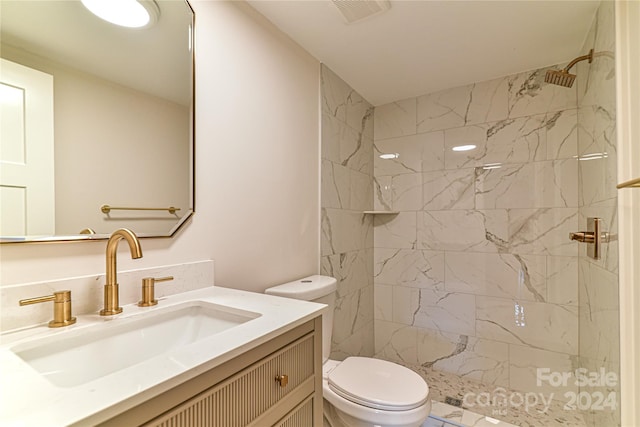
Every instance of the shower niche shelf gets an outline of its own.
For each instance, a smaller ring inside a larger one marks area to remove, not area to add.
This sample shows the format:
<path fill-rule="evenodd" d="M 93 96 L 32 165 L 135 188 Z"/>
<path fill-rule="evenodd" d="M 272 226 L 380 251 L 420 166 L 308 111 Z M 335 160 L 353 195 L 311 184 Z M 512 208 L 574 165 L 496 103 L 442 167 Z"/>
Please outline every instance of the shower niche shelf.
<path fill-rule="evenodd" d="M 378 215 L 394 215 L 399 214 L 399 211 L 395 211 L 377 210 L 370 210 L 362 212 L 365 214 Z"/>

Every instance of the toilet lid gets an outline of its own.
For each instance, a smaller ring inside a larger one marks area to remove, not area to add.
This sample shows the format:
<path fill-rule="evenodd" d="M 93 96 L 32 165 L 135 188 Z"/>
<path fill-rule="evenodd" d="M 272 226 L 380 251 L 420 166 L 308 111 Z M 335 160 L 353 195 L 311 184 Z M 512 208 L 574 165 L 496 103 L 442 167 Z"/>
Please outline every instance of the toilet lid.
<path fill-rule="evenodd" d="M 424 379 L 412 370 L 391 362 L 377 359 L 362 357 L 349 357 L 342 362 L 334 369 L 330 373 L 328 377 L 328 385 L 335 393 L 355 403 L 372 408 L 391 411 L 402 411 L 412 409 L 422 405 L 427 401 L 429 389 Z"/>

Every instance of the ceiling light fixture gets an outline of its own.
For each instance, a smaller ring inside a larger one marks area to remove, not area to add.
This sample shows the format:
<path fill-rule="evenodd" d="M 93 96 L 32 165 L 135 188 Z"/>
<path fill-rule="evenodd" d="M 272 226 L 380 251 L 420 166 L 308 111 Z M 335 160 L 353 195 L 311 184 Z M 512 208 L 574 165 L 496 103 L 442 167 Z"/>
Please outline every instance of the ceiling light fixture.
<path fill-rule="evenodd" d="M 466 145 L 456 146 L 451 149 L 454 151 L 467 151 L 472 150 L 476 148 L 476 145 L 475 145 L 469 144 L 471 145 Z"/>
<path fill-rule="evenodd" d="M 100 18 L 116 25 L 132 28 L 137 28 L 148 27 L 154 24 L 159 19 L 160 11 L 158 6 L 155 1 L 151 0 L 80 0 L 87 9 Z"/>
<path fill-rule="evenodd" d="M 387 153 L 385 154 L 381 154 L 379 157 L 386 160 L 389 159 L 395 159 L 399 158 L 399 154 L 397 153 Z"/>

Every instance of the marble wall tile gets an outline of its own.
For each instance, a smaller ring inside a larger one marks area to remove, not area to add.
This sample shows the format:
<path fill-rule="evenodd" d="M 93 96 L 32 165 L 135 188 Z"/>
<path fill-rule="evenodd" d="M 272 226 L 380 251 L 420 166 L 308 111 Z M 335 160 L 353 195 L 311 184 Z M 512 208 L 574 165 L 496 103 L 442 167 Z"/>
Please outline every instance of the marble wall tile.
<path fill-rule="evenodd" d="M 510 389 L 526 392 L 542 393 L 546 396 L 553 394 L 553 398 L 563 401 L 569 401 L 564 393 L 578 393 L 578 388 L 576 384 L 577 379 L 574 374 L 575 370 L 579 367 L 577 356 L 537 349 L 526 346 L 509 344 L 509 353 Z M 544 379 L 545 371 L 541 371 L 538 376 L 538 369 L 547 369 L 546 374 L 557 373 L 572 375 L 567 380 L 566 384 L 556 385 Z"/>
<path fill-rule="evenodd" d="M 487 129 L 486 148 L 481 159 L 481 164 L 504 163 L 518 163 L 544 160 L 546 156 L 547 142 L 547 115 L 532 115 L 523 117 L 504 120 L 488 124 Z"/>
<path fill-rule="evenodd" d="M 445 130 L 445 165 L 447 169 L 451 169 L 463 167 L 493 165 L 507 163 L 524 163 L 545 160 L 572 158 L 576 155 L 577 145 L 576 110 L 570 109 L 556 112 L 508 119 L 497 122 L 485 123 Z M 452 148 L 461 145 L 476 145 L 476 149 L 460 152 L 453 151 Z"/>
<path fill-rule="evenodd" d="M 418 213 L 418 243 L 420 248 L 435 250 L 456 251 L 497 252 L 503 249 L 508 241 L 508 218 L 506 210 L 449 210 L 445 211 L 427 211 Z"/>
<path fill-rule="evenodd" d="M 347 119 L 347 101 L 352 90 L 345 82 L 326 66 L 321 65 L 320 75 L 321 79 L 322 94 L 322 112 L 328 114 L 345 123 Z"/>
<path fill-rule="evenodd" d="M 416 98 L 410 98 L 379 106 L 375 108 L 374 123 L 374 131 L 375 139 L 379 140 L 401 136 L 416 134 Z"/>
<path fill-rule="evenodd" d="M 508 77 L 509 93 L 509 117 L 512 118 L 520 117 L 575 108 L 577 101 L 577 96 L 576 87 L 568 88 L 545 83 L 544 80 L 547 69 L 557 67 L 549 67 L 521 73 Z"/>
<path fill-rule="evenodd" d="M 612 154 L 608 151 L 603 151 L 587 156 L 583 156 L 579 162 L 579 176 L 580 188 L 578 196 L 580 206 L 615 206 L 617 202 L 617 192 L 615 194 L 617 182 L 617 170 L 615 166 L 615 154 Z M 598 154 L 607 152 L 607 154 Z"/>
<path fill-rule="evenodd" d="M 392 290 L 392 321 L 396 323 L 408 325 L 414 325 L 415 323 L 417 312 L 420 306 L 420 288 L 400 286 L 395 285 Z"/>
<path fill-rule="evenodd" d="M 418 333 L 417 341 L 418 353 L 418 362 L 421 366 L 454 373 L 460 376 L 484 383 L 508 387 L 509 383 L 508 344 L 480 339 L 467 336 L 440 332 L 428 329 L 420 329 Z"/>
<path fill-rule="evenodd" d="M 375 284 L 374 287 L 374 319 L 377 320 L 391 321 L 393 314 L 393 292 L 394 286 L 389 285 Z"/>
<path fill-rule="evenodd" d="M 618 278 L 617 274 L 606 270 L 584 258 L 579 260 L 579 296 L 580 318 L 580 356 L 588 358 L 608 362 L 619 363 L 619 319 Z"/>
<path fill-rule="evenodd" d="M 392 193 L 392 176 L 376 176 L 373 181 L 373 196 L 374 200 L 373 202 L 374 210 L 383 211 L 391 211 L 392 209 L 393 196 Z"/>
<path fill-rule="evenodd" d="M 370 126 L 369 124 L 372 116 L 372 110 L 368 110 L 367 115 L 363 119 L 363 128 L 358 130 L 356 140 L 346 140 L 351 141 L 350 145 L 342 144 L 341 149 L 342 165 L 349 167 L 349 168 L 369 175 L 373 175 L 373 138 L 364 134 Z"/>
<path fill-rule="evenodd" d="M 445 159 L 444 152 L 444 138 L 445 136 L 443 131 L 437 131 L 435 132 L 423 133 L 418 135 L 418 139 L 422 145 L 422 171 L 424 172 L 435 171 L 444 169 L 444 163 Z"/>
<path fill-rule="evenodd" d="M 417 364 L 417 329 L 411 326 L 404 325 L 380 320 L 376 320 L 374 325 L 375 333 L 375 357 L 399 363 L 405 365 L 413 365 Z"/>
<path fill-rule="evenodd" d="M 414 212 L 402 212 L 396 215 L 379 215 L 374 218 L 374 247 L 378 248 L 417 249 L 417 233 L 416 220 L 417 214 Z"/>
<path fill-rule="evenodd" d="M 521 254 L 555 255 L 562 256 L 575 256 L 579 253 L 577 243 L 568 239 L 569 233 L 578 230 L 578 208 L 545 208 L 543 209 L 508 209 L 509 248 L 512 253 Z"/>
<path fill-rule="evenodd" d="M 421 250 L 377 248 L 374 252 L 374 283 L 379 284 L 398 285 L 422 288 L 430 288 L 437 287 L 441 288 L 444 284 L 444 256 L 443 252 Z"/>
<path fill-rule="evenodd" d="M 422 172 L 422 160 L 423 144 L 419 135 L 411 135 L 382 140 L 376 139 L 374 145 L 374 176 L 394 175 L 416 173 Z M 391 154 L 396 156 L 394 158 L 384 159 L 379 156 L 384 154 Z"/>
<path fill-rule="evenodd" d="M 357 171 L 349 170 L 350 178 L 350 186 L 346 188 L 349 190 L 349 209 L 357 211 L 361 211 L 370 210 L 373 205 L 373 193 L 371 190 L 372 176 Z"/>
<path fill-rule="evenodd" d="M 578 134 L 577 113 L 577 109 L 570 109 L 546 114 L 545 118 L 546 140 L 546 157 L 548 160 L 569 158 L 574 158 L 578 153 Z"/>
<path fill-rule="evenodd" d="M 433 93 L 417 97 L 417 131 L 420 133 L 463 126 L 467 124 L 466 120 L 468 108 L 472 100 L 471 95 L 471 86 L 463 86 Z"/>
<path fill-rule="evenodd" d="M 322 257 L 321 264 L 321 274 L 336 278 L 338 282 L 337 293 L 338 298 L 360 290 L 368 286 L 372 286 L 373 280 L 371 273 L 373 266 L 373 249 L 361 249 Z"/>
<path fill-rule="evenodd" d="M 574 159 L 559 160 L 517 164 L 492 167 L 476 168 L 475 202 L 477 209 L 516 208 L 571 207 L 578 207 L 578 160 Z"/>
<path fill-rule="evenodd" d="M 481 123 L 503 119 L 507 117 L 508 97 L 508 83 L 506 77 L 445 90 L 430 94 L 417 97 L 417 125 L 418 133 L 427 132 L 472 124 Z"/>
<path fill-rule="evenodd" d="M 372 105 L 357 92 L 352 88 L 345 102 L 346 106 L 346 124 L 360 133 L 364 137 L 371 140 L 373 139 L 374 127 L 373 128 L 374 116 L 374 110 Z"/>
<path fill-rule="evenodd" d="M 422 174 L 417 173 L 415 174 L 406 174 L 394 176 L 392 178 L 392 210 L 397 211 L 417 211 L 422 209 Z"/>
<path fill-rule="evenodd" d="M 372 217 L 361 212 L 327 208 L 321 208 L 321 254 L 322 256 L 347 252 L 363 248 L 369 248 L 373 246 L 373 222 Z"/>
<path fill-rule="evenodd" d="M 334 317 L 333 356 L 343 358 L 349 355 L 373 355 L 374 288 L 373 283 L 373 216 L 362 213 L 374 207 L 373 152 L 373 107 L 326 66 L 321 66 L 322 115 L 321 226 L 321 252 L 320 273 L 335 277 L 338 281 L 337 299 Z"/>
<path fill-rule="evenodd" d="M 338 344 L 343 342 L 351 337 L 361 328 L 373 321 L 373 297 L 374 295 L 373 286 L 368 286 L 359 290 L 340 297 L 336 299 L 336 305 L 334 313 L 334 324 L 332 341 Z"/>
<path fill-rule="evenodd" d="M 322 158 L 341 165 L 346 162 L 355 147 L 362 144 L 360 133 L 348 126 L 342 121 L 333 116 L 323 112 L 321 120 L 322 137 L 321 150 Z"/>
<path fill-rule="evenodd" d="M 444 132 L 433 132 L 424 134 L 396 137 L 384 140 L 379 140 L 376 138 L 374 145 L 374 176 L 395 175 L 410 173 L 418 173 L 424 171 L 433 171 L 443 169 L 444 161 Z M 395 156 L 389 159 L 384 159 L 379 156 L 384 154 L 390 154 Z"/>
<path fill-rule="evenodd" d="M 484 123 L 475 125 L 448 129 L 444 130 L 444 161 L 446 169 L 456 169 L 475 166 L 482 162 L 483 156 L 486 151 L 487 137 L 487 130 L 488 126 Z M 454 146 L 475 145 L 477 149 L 466 151 L 453 151 Z"/>
<path fill-rule="evenodd" d="M 333 342 L 330 358 L 336 360 L 343 360 L 347 357 L 357 355 L 367 357 L 372 357 L 374 354 L 374 325 L 372 321 L 365 324 L 346 339 L 338 343 Z"/>
<path fill-rule="evenodd" d="M 335 208 L 348 209 L 351 205 L 351 172 L 345 167 L 327 160 L 322 160 L 321 167 L 321 198 L 323 202 L 323 206 L 329 208 Z"/>
<path fill-rule="evenodd" d="M 475 296 L 461 293 L 440 291 L 436 289 L 431 288 L 429 289 L 418 289 L 418 299 L 419 303 L 414 316 L 414 326 L 442 331 L 475 336 L 475 321 L 476 311 Z"/>
<path fill-rule="evenodd" d="M 475 171 L 473 167 L 464 169 L 440 171 L 423 173 L 422 176 L 422 210 L 430 211 L 435 210 L 464 209 L 474 209 L 475 205 L 474 192 Z"/>
<path fill-rule="evenodd" d="M 445 290 L 453 292 L 462 292 L 477 295 L 492 296 L 542 302 L 546 301 L 547 297 L 546 264 L 546 256 L 457 252 L 445 252 Z"/>
<path fill-rule="evenodd" d="M 595 21 L 586 40 L 582 51 L 586 54 L 589 48 L 593 48 L 596 53 L 591 64 L 583 62 L 577 64 L 578 102 L 579 107 L 590 105 L 597 105 L 609 111 L 615 111 L 615 31 L 615 11 L 614 4 L 607 2 L 600 5 Z"/>
<path fill-rule="evenodd" d="M 578 305 L 578 257 L 547 256 L 547 275 L 546 279 L 547 289 L 547 301 L 551 303 L 566 305 Z"/>
<path fill-rule="evenodd" d="M 574 355 L 578 355 L 578 311 L 576 307 L 529 301 L 476 296 L 476 311 L 477 315 L 476 326 L 477 337 L 515 344 L 524 345 L 529 347 Z"/>

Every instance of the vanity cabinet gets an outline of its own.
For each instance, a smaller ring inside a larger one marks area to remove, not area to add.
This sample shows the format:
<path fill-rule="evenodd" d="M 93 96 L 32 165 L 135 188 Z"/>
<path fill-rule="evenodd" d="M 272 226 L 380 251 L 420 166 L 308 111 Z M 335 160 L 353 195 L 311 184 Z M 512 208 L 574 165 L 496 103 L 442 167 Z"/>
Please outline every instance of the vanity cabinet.
<path fill-rule="evenodd" d="M 104 426 L 140 425 L 159 427 L 205 427 L 276 426 L 281 427 L 322 426 L 322 362 L 321 321 L 318 317 L 222 364 L 105 422 Z"/>

